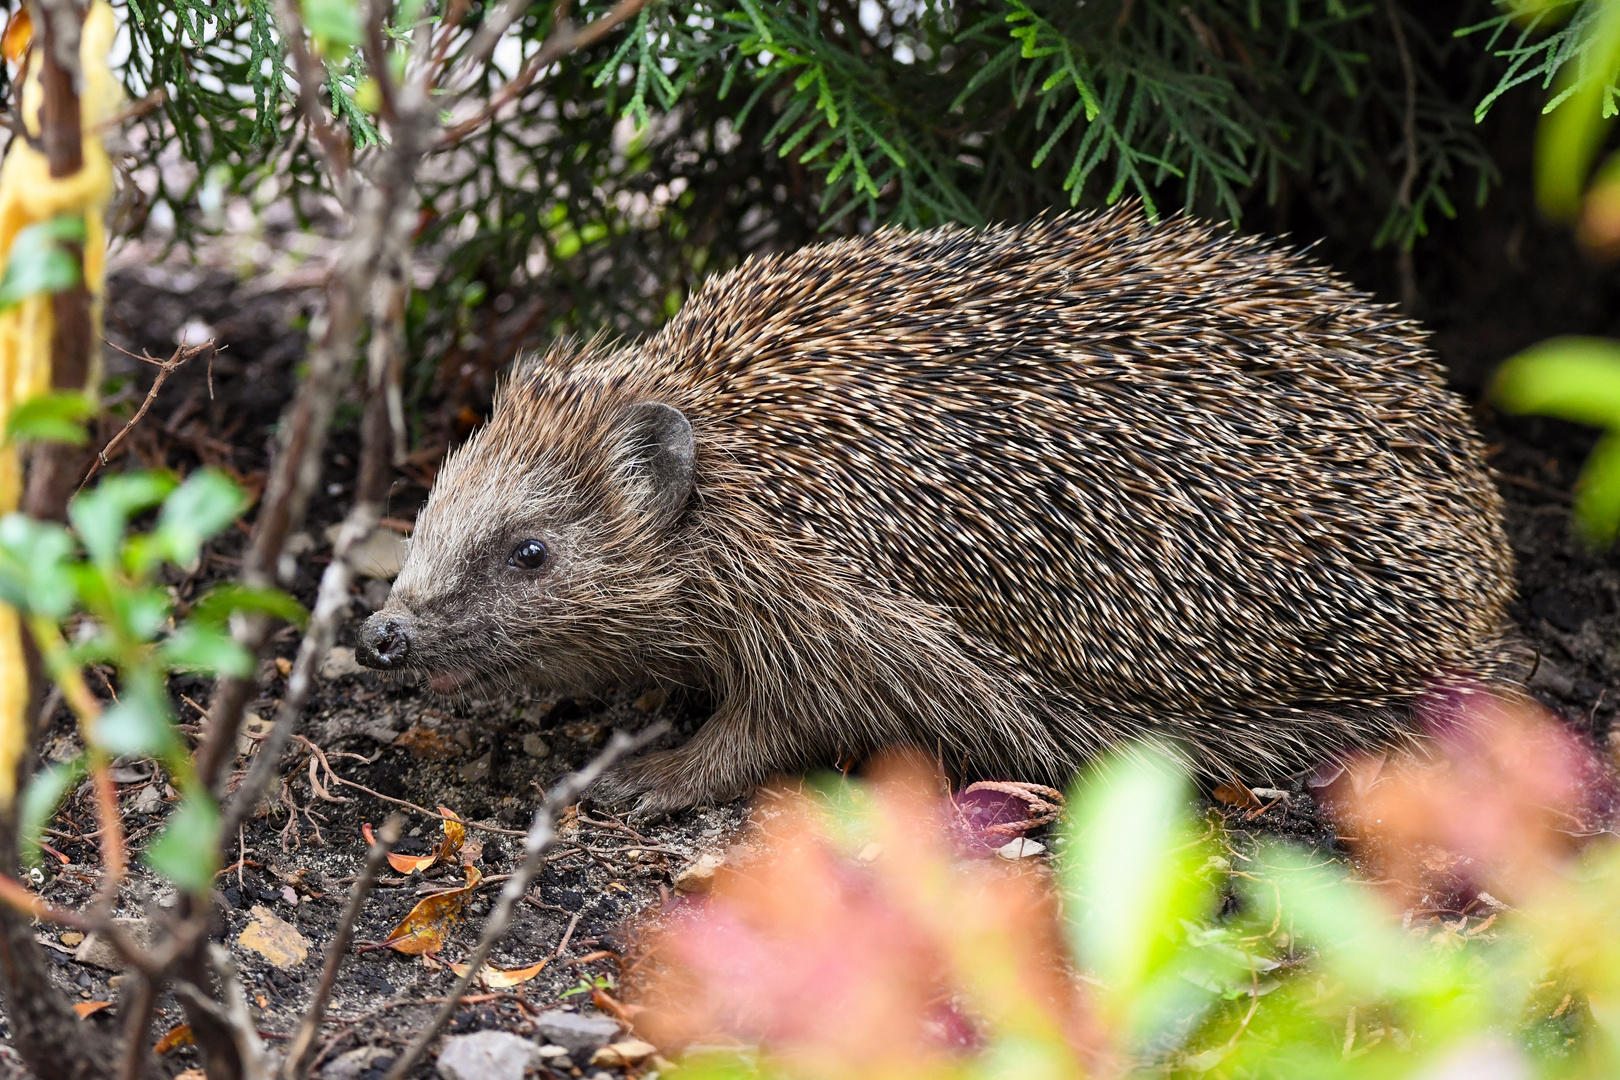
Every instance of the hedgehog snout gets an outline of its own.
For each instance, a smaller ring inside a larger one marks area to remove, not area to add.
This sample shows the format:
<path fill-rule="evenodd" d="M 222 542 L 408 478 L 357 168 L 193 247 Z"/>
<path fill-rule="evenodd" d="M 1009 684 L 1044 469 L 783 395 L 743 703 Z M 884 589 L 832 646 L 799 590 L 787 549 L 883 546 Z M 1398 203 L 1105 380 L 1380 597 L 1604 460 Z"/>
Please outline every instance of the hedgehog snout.
<path fill-rule="evenodd" d="M 361 664 L 375 669 L 392 670 L 402 666 L 410 654 L 412 639 L 410 622 L 396 615 L 384 612 L 377 612 L 368 618 L 357 633 L 355 656 Z"/>

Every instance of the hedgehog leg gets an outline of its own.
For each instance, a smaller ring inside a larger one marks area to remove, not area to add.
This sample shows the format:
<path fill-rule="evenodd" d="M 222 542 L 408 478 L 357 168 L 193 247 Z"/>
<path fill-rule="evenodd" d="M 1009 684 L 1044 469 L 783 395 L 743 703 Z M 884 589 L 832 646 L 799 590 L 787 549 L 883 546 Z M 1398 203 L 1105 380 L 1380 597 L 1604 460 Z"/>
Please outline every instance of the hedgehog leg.
<path fill-rule="evenodd" d="M 633 815 L 656 816 L 691 805 L 722 803 L 746 794 L 775 775 L 797 771 L 816 760 L 818 747 L 802 737 L 805 728 L 786 722 L 763 722 L 752 707 L 730 700 L 722 704 L 687 743 L 673 750 L 652 753 L 631 760 L 609 771 L 590 789 L 592 794 L 610 802 L 624 803 L 636 799 Z"/>

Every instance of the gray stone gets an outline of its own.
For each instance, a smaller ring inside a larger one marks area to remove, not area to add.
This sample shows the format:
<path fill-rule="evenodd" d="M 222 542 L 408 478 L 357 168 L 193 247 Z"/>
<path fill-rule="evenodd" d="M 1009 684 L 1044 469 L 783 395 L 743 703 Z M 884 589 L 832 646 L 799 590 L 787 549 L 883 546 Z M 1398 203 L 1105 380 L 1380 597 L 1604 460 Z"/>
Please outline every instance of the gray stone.
<path fill-rule="evenodd" d="M 550 755 L 551 749 L 542 736 L 537 733 L 529 733 L 522 739 L 522 747 L 526 755 L 542 760 Z"/>
<path fill-rule="evenodd" d="M 447 1038 L 437 1060 L 437 1069 L 444 1080 L 521 1080 L 526 1072 L 541 1062 L 540 1048 L 532 1041 L 510 1033 L 495 1031 L 483 1031 Z"/>
<path fill-rule="evenodd" d="M 319 1072 L 320 1080 L 357 1080 L 365 1072 L 391 1063 L 394 1055 L 383 1047 L 369 1046 L 348 1051 L 327 1063 Z"/>
<path fill-rule="evenodd" d="M 379 527 L 350 549 L 350 562 L 359 576 L 377 580 L 391 580 L 398 575 L 408 549 L 408 539 L 385 527 Z M 341 528 L 341 522 L 326 529 L 327 543 L 335 545 Z"/>
<path fill-rule="evenodd" d="M 549 1042 L 565 1048 L 571 1056 L 587 1060 L 596 1049 L 615 1040 L 620 1034 L 619 1024 L 607 1016 L 573 1013 L 562 1010 L 549 1010 L 540 1014 L 535 1023 L 537 1033 Z"/>
<path fill-rule="evenodd" d="M 162 805 L 162 795 L 159 787 L 154 784 L 149 784 L 138 791 L 128 807 L 130 812 L 138 814 L 156 814 Z"/>
<path fill-rule="evenodd" d="M 126 965 L 112 945 L 99 934 L 93 933 L 78 945 L 73 954 L 74 960 L 80 963 L 116 972 L 122 971 Z M 137 946 L 151 947 L 154 937 L 154 925 L 145 919 L 120 918 L 112 920 Z"/>
<path fill-rule="evenodd" d="M 486 753 L 480 757 L 468 763 L 457 767 L 456 771 L 459 779 L 465 783 L 482 783 L 487 780 L 491 772 L 492 764 L 492 753 Z"/>
<path fill-rule="evenodd" d="M 349 675 L 358 674 L 366 670 L 357 662 L 353 648 L 339 646 L 331 648 L 321 665 L 320 674 L 323 679 L 329 680 Z"/>

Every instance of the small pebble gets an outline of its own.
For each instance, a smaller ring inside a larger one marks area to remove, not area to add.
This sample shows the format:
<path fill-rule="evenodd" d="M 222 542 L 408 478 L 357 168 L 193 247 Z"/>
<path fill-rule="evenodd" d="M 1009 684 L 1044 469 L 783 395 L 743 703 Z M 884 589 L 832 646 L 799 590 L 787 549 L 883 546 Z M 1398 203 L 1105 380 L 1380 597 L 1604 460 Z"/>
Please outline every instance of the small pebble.
<path fill-rule="evenodd" d="M 529 733 L 522 739 L 522 749 L 528 756 L 539 759 L 547 758 L 551 752 L 549 744 L 537 733 Z"/>
<path fill-rule="evenodd" d="M 364 670 L 355 658 L 354 649 L 347 647 L 338 646 L 330 649 L 320 668 L 321 678 L 329 680 L 350 675 L 360 674 Z"/>
<path fill-rule="evenodd" d="M 1009 842 L 996 850 L 996 854 L 1001 858 L 1011 861 L 1038 855 L 1047 850 L 1043 844 L 1025 837 L 1019 837 Z"/>
<path fill-rule="evenodd" d="M 710 851 L 702 854 L 686 867 L 674 876 L 673 884 L 676 891 L 684 893 L 706 893 L 711 891 L 716 873 L 725 863 L 722 853 Z"/>
<path fill-rule="evenodd" d="M 251 908 L 252 919 L 237 938 L 241 946 L 262 956 L 277 968 L 291 968 L 303 963 L 309 953 L 310 943 L 295 927 L 279 918 L 262 905 Z"/>
<path fill-rule="evenodd" d="M 447 1038 L 437 1060 L 438 1073 L 447 1080 L 519 1080 L 541 1060 L 539 1047 L 529 1040 L 510 1033 L 497 1031 L 482 1031 Z"/>

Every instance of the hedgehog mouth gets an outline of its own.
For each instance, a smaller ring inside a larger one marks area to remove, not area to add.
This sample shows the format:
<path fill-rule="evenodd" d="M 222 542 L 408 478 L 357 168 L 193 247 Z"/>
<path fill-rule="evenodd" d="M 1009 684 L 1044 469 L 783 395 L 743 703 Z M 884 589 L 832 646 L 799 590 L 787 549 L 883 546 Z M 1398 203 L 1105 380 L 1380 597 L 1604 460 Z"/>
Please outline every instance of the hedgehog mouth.
<path fill-rule="evenodd" d="M 474 680 L 475 676 L 474 672 L 466 669 L 452 669 L 429 674 L 428 679 L 429 685 L 434 692 L 445 694 L 453 693 L 462 688 Z"/>

